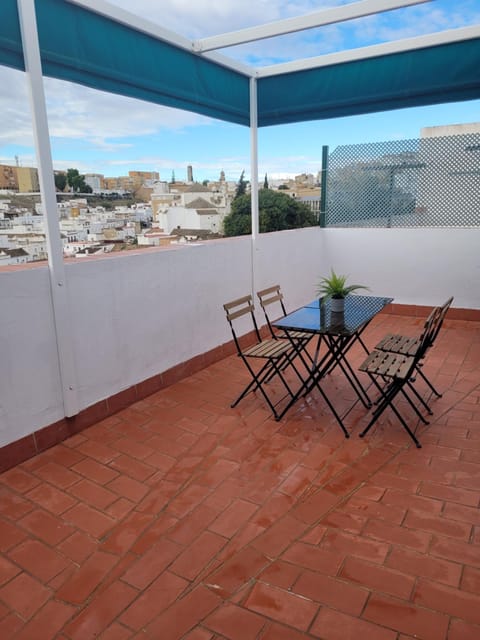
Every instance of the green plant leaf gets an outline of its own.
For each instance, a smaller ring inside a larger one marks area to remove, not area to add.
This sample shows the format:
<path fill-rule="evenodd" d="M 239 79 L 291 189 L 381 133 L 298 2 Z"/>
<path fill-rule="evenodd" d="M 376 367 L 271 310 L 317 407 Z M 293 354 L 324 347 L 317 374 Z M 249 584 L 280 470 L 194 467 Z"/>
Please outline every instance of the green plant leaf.
<path fill-rule="evenodd" d="M 330 276 L 322 277 L 317 287 L 317 295 L 328 298 L 333 297 L 342 298 L 353 292 L 361 289 L 368 290 L 368 286 L 357 284 L 353 284 L 347 285 L 347 276 L 336 274 L 332 267 Z"/>

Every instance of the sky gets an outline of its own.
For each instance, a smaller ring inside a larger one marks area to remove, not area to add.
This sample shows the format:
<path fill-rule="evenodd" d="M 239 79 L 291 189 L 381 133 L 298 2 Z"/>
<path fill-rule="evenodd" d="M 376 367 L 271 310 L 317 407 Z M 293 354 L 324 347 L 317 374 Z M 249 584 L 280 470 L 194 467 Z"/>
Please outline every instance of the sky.
<path fill-rule="evenodd" d="M 82 173 L 99 173 L 109 177 L 127 175 L 130 170 L 159 172 L 161 180 L 186 180 L 188 165 L 192 165 L 194 180 L 217 180 L 222 169 L 228 179 L 237 182 L 243 169 L 248 180 L 250 169 L 250 134 L 248 128 L 218 121 L 189 112 L 177 110 L 90 89 L 45 77 L 44 81 L 54 170 L 76 168 Z M 474 122 L 480 121 L 480 100 L 383 112 L 365 115 L 261 128 L 258 135 L 259 175 L 267 174 L 270 180 L 290 177 L 302 173 L 316 174 L 321 168 L 322 145 L 328 145 L 331 150 L 340 145 L 420 137 L 421 127 Z M 480 24 L 480 0 L 433 0 L 337 25 L 331 25 L 225 49 L 221 53 L 252 66 L 259 67 L 454 28 Z M 194 0 L 109 0 L 111 5 L 122 8 L 191 40 L 224 33 L 280 19 L 301 16 L 323 8 L 349 4 L 346 0 Z M 0 164 L 36 166 L 36 162 L 25 74 L 0 66 Z"/>

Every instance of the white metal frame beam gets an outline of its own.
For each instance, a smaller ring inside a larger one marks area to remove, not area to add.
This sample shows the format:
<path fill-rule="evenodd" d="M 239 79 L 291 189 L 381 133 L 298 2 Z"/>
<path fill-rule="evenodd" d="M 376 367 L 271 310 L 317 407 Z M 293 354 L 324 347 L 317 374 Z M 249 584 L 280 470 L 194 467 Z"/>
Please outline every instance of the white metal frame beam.
<path fill-rule="evenodd" d="M 250 82 L 250 131 L 251 169 L 251 209 L 252 239 L 255 246 L 259 231 L 258 181 L 258 109 L 257 86 L 257 80 L 251 77 Z"/>
<path fill-rule="evenodd" d="M 52 303 L 60 375 L 65 416 L 72 416 L 78 413 L 77 380 L 71 332 L 71 325 L 67 283 L 63 258 L 63 248 L 61 238 L 48 124 L 35 10 L 34 0 L 17 0 L 25 66 L 31 110 L 40 185 L 43 207 Z"/>
<path fill-rule="evenodd" d="M 432 0 L 362 0 L 350 4 L 317 11 L 303 16 L 275 21 L 270 23 L 201 39 L 194 42 L 193 48 L 195 52 L 203 53 L 209 51 L 282 35 L 363 17 L 408 6 L 424 3 Z"/>
<path fill-rule="evenodd" d="M 352 49 L 316 57 L 284 63 L 264 67 L 257 69 L 257 77 L 266 77 L 342 63 L 412 50 L 416 50 L 429 47 L 456 42 L 473 38 L 480 37 L 480 24 L 469 27 L 465 27 L 384 43 L 356 49 Z"/>
<path fill-rule="evenodd" d="M 250 191 L 251 201 L 251 262 L 252 296 L 255 296 L 255 292 L 257 288 L 257 262 L 259 227 L 259 195 L 258 172 L 258 111 L 257 80 L 252 77 L 249 82 L 250 114 L 250 183 L 251 187 Z"/>

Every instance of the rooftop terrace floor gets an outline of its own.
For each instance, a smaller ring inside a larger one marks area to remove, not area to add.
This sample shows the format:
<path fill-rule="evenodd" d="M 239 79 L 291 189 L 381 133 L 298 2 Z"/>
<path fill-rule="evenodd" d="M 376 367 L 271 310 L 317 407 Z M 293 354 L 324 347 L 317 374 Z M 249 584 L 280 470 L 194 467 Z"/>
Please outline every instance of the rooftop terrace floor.
<path fill-rule="evenodd" d="M 347 441 L 317 392 L 295 406 L 280 423 L 273 421 L 261 398 L 251 394 L 234 409 L 229 406 L 247 380 L 241 360 L 232 356 L 143 400 L 0 475 L 0 638 L 125 640 L 131 638 L 207 640 L 306 640 L 373 640 L 479 640 L 480 629 L 480 323 L 447 320 L 434 348 L 429 353 L 424 367 L 444 394 L 432 403 L 434 413 L 429 424 L 416 430 L 424 448 L 417 450 L 390 410 L 363 441 L 356 436 L 367 422 L 367 411 L 356 405 L 345 420 L 352 437 Z M 386 331 L 419 332 L 423 321 L 418 318 L 380 314 L 363 335 L 371 347 Z M 351 407 L 352 396 L 341 375 L 334 372 L 325 383 L 338 409 Z M 353 350 L 351 359 L 358 364 L 362 354 Z M 406 407 L 411 425 L 419 422 Z"/>

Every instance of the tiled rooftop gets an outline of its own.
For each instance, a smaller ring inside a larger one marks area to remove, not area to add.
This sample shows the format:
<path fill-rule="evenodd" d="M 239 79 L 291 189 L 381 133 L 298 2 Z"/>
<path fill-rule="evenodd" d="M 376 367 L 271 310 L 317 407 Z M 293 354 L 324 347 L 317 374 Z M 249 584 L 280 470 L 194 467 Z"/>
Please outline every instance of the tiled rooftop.
<path fill-rule="evenodd" d="M 317 392 L 295 406 L 280 423 L 273 421 L 261 398 L 251 394 L 234 409 L 229 406 L 247 380 L 241 361 L 234 355 L 145 399 L 0 475 L 0 639 L 86 639 L 291 640 L 309 639 L 338 640 L 479 640 L 480 631 L 480 322 L 446 320 L 435 346 L 428 355 L 425 370 L 445 394 L 431 403 L 434 413 L 429 424 L 416 430 L 424 448 L 418 450 L 389 410 L 363 441 L 357 437 L 368 416 L 363 408 L 356 405 L 345 420 L 352 437 L 347 441 Z M 363 336 L 370 347 L 387 331 L 418 332 L 423 322 L 418 318 L 381 314 L 371 324 Z M 354 399 L 342 376 L 334 371 L 325 384 L 337 408 L 349 409 Z M 357 364 L 362 356 L 359 349 L 350 355 Z M 412 425 L 419 421 L 403 406 Z"/>

